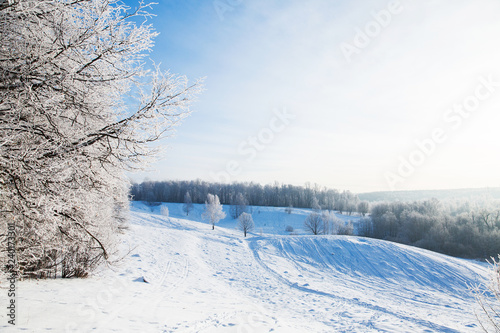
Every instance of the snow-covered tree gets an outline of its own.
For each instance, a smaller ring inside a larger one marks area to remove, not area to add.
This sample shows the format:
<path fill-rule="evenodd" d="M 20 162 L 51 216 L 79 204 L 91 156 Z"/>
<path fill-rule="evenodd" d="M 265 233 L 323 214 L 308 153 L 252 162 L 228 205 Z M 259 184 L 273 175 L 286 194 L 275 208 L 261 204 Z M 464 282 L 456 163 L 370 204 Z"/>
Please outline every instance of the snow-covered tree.
<path fill-rule="evenodd" d="M 334 212 L 328 211 L 324 210 L 326 211 L 322 211 L 321 215 L 322 225 L 323 223 L 322 229 L 322 233 L 325 234 L 335 234 L 336 232 L 337 226 L 337 222 L 338 220 L 335 215 Z"/>
<path fill-rule="evenodd" d="M 311 207 L 313 211 L 319 213 L 321 211 L 321 207 L 319 203 L 319 200 L 315 197 L 313 197 L 311 203 Z"/>
<path fill-rule="evenodd" d="M 207 196 L 207 200 L 205 203 L 205 210 L 203 214 L 202 213 L 202 218 L 208 221 L 212 226 L 213 231 L 216 223 L 220 220 L 226 217 L 226 215 L 223 211 L 223 207 L 220 203 L 218 195 L 208 194 Z"/>
<path fill-rule="evenodd" d="M 246 237 L 248 232 L 252 231 L 254 228 L 254 222 L 252 216 L 248 213 L 244 212 L 239 216 L 238 221 L 238 226 L 240 230 L 244 232 L 244 237 Z"/>
<path fill-rule="evenodd" d="M 357 204 L 354 202 L 348 202 L 345 207 L 345 209 L 349 216 L 351 216 L 353 212 L 357 209 Z"/>
<path fill-rule="evenodd" d="M 321 215 L 318 213 L 314 212 L 307 216 L 307 217 L 305 221 L 304 222 L 304 226 L 305 230 L 310 232 L 314 235 L 319 235 L 323 233 L 324 231 L 323 227 L 324 227 L 323 221 Z"/>
<path fill-rule="evenodd" d="M 350 221 L 346 224 L 343 222 L 341 222 L 338 226 L 336 234 L 339 235 L 348 235 L 350 236 L 354 234 L 354 227 L 352 221 Z"/>
<path fill-rule="evenodd" d="M 188 191 L 185 195 L 184 198 L 183 210 L 186 214 L 186 216 L 189 216 L 189 212 L 193 209 L 193 205 L 191 197 Z"/>
<path fill-rule="evenodd" d="M 346 210 L 347 204 L 346 199 L 342 198 L 335 202 L 335 209 L 339 211 L 340 215 L 341 214 Z"/>
<path fill-rule="evenodd" d="M 369 212 L 370 206 L 369 202 L 365 201 L 361 201 L 358 203 L 357 210 L 363 217 Z"/>
<path fill-rule="evenodd" d="M 156 34 L 146 22 L 148 6 L 141 2 L 133 11 L 117 0 L 14 0 L 0 2 L 0 235 L 5 235 L 6 222 L 14 222 L 17 235 L 17 272 L 23 277 L 72 276 L 84 276 L 101 261 L 108 258 L 113 248 L 113 237 L 119 231 L 127 204 L 127 184 L 123 170 L 139 167 L 144 158 L 155 154 L 155 150 L 147 144 L 161 138 L 188 114 L 190 102 L 199 89 L 199 83 L 188 85 L 186 78 L 161 71 L 158 67 L 151 71 L 146 68 L 145 60 Z"/>

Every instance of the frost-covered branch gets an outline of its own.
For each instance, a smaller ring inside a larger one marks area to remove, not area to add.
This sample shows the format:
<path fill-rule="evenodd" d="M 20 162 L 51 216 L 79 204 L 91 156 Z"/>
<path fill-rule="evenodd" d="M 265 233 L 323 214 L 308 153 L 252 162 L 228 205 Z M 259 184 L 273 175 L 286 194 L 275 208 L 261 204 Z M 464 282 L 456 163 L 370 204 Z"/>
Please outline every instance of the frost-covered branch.
<path fill-rule="evenodd" d="M 85 275 L 102 258 L 108 258 L 127 203 L 127 183 L 123 175 L 125 168 L 140 168 L 155 151 L 149 144 L 164 137 L 190 113 L 191 102 L 201 89 L 201 80 L 190 85 L 185 77 L 165 72 L 153 65 L 151 70 L 146 61 L 157 34 L 147 22 L 151 4 L 142 2 L 133 10 L 117 0 L 14 0 L 0 3 L 0 234 L 4 234 L 7 221 L 15 220 L 18 239 L 19 273 L 24 276 L 42 277 L 56 274 L 58 266 L 65 276 Z"/>
<path fill-rule="evenodd" d="M 476 317 L 480 325 L 484 332 L 500 332 L 500 269 L 498 260 L 492 257 L 490 275 L 490 279 L 486 285 L 479 285 L 472 288 L 473 293 L 480 310 L 476 312 Z"/>

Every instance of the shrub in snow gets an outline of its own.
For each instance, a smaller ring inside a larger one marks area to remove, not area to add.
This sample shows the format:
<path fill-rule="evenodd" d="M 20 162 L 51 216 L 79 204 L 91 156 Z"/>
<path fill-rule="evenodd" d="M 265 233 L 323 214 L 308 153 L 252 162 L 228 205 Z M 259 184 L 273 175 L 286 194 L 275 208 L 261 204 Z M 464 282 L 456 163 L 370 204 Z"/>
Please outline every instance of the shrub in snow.
<path fill-rule="evenodd" d="M 323 211 L 321 214 L 321 219 L 323 224 L 322 231 L 323 234 L 336 234 L 338 227 L 338 226 L 341 221 L 336 217 L 334 212 L 330 211 Z"/>
<path fill-rule="evenodd" d="M 292 226 L 288 225 L 287 227 L 286 225 L 285 231 L 288 232 L 293 232 L 294 230 L 294 228 Z"/>
<path fill-rule="evenodd" d="M 352 221 L 349 221 L 347 224 L 343 224 L 338 227 L 337 234 L 340 235 L 349 235 L 349 236 L 354 234 L 354 229 Z"/>
<path fill-rule="evenodd" d="M 498 259 L 500 259 L 500 254 L 497 259 L 493 258 L 492 257 L 490 273 L 490 279 L 486 285 L 477 285 L 472 287 L 472 291 L 480 310 L 476 312 L 476 316 L 484 332 L 500 332 L 500 320 L 499 316 L 500 310 L 500 268 Z"/>
<path fill-rule="evenodd" d="M 169 211 L 168 207 L 164 206 L 162 206 L 161 209 L 161 215 L 168 217 L 169 215 Z"/>

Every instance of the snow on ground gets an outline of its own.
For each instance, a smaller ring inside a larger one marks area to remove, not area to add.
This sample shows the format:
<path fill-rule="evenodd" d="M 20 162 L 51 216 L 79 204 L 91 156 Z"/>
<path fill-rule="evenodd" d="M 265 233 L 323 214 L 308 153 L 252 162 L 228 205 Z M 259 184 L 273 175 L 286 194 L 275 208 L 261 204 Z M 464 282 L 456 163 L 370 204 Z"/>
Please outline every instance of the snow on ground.
<path fill-rule="evenodd" d="M 250 206 L 248 208 L 252 215 L 255 225 L 254 234 L 288 235 L 291 233 L 286 231 L 286 226 L 291 226 L 294 230 L 293 234 L 310 234 L 304 228 L 304 221 L 309 214 L 313 211 L 309 209 L 293 208 L 291 214 L 286 213 L 284 207 L 272 207 Z M 169 216 L 174 218 L 187 219 L 191 221 L 203 221 L 202 216 L 204 209 L 204 204 L 193 204 L 194 209 L 187 216 L 183 209 L 183 204 L 177 203 L 161 203 L 150 205 L 139 202 L 132 202 L 132 206 L 134 210 L 161 215 L 161 207 L 167 207 L 169 211 Z M 231 229 L 235 229 L 237 225 L 236 221 L 231 217 L 230 210 L 230 206 L 224 204 L 223 209 L 227 217 L 219 222 L 218 226 Z M 347 224 L 350 220 L 355 224 L 360 218 L 359 214 L 350 216 L 336 212 L 336 217 Z"/>
<path fill-rule="evenodd" d="M 288 235 L 283 228 L 290 224 L 302 234 L 302 223 L 309 211 L 298 209 L 287 215 L 282 208 L 254 208 L 253 213 L 257 231 L 245 239 L 235 227 L 237 222 L 228 217 L 212 230 L 208 224 L 200 222 L 201 206 L 197 206 L 186 220 L 180 204 L 167 204 L 171 217 L 159 216 L 160 206 L 150 207 L 140 203 L 133 203 L 130 228 L 123 237 L 120 252 L 124 258 L 110 268 L 105 266 L 93 277 L 86 279 L 23 281 L 18 283 L 17 330 L 29 332 L 349 332 L 468 332 L 480 331 L 474 315 L 475 302 L 468 290 L 468 285 L 485 282 L 488 268 L 481 264 L 393 243 L 356 237 L 331 236 Z M 7 323 L 4 311 L 0 311 L 0 331 L 13 331 Z"/>

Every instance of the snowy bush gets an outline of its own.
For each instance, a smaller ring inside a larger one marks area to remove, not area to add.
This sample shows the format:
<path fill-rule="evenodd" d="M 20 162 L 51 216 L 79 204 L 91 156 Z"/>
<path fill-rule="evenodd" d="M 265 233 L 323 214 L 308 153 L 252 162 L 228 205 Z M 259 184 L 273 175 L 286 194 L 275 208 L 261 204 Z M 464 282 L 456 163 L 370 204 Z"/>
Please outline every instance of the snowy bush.
<path fill-rule="evenodd" d="M 162 206 L 160 210 L 161 211 L 161 215 L 167 217 L 169 216 L 169 210 L 167 206 Z"/>
<path fill-rule="evenodd" d="M 349 236 L 354 234 L 354 229 L 352 221 L 350 221 L 346 224 L 342 224 L 338 227 L 337 232 L 338 235 L 349 235 Z"/>
<path fill-rule="evenodd" d="M 345 229 L 345 222 L 337 217 L 335 213 L 332 211 L 324 211 L 321 213 L 322 229 L 322 233 L 327 235 L 330 234 L 336 235 L 337 234 L 343 234 Z"/>
<path fill-rule="evenodd" d="M 292 226 L 288 225 L 289 226 L 286 226 L 285 230 L 286 232 L 290 232 L 290 233 L 294 231 L 294 228 Z"/>
<path fill-rule="evenodd" d="M 493 258 L 492 257 L 490 273 L 490 279 L 486 285 L 477 285 L 472 287 L 472 291 L 479 307 L 479 311 L 476 311 L 476 316 L 484 332 L 500 332 L 500 316 L 499 318 L 500 310 L 500 268 L 498 259 L 500 259 L 500 254 L 497 259 Z"/>

